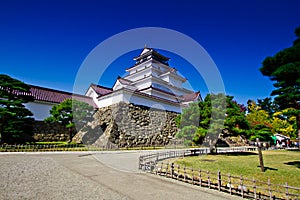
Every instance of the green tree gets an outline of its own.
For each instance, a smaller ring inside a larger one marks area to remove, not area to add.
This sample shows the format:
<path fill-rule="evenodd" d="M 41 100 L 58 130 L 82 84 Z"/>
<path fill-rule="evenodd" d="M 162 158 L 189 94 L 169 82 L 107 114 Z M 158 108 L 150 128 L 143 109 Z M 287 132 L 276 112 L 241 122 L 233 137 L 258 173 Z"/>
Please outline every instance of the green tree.
<path fill-rule="evenodd" d="M 197 131 L 197 126 L 192 125 L 186 126 L 185 126 L 178 132 L 176 136 L 178 137 L 176 138 L 183 139 L 184 145 L 189 146 L 193 145 L 194 141 L 193 140 Z"/>
<path fill-rule="evenodd" d="M 65 127 L 69 129 L 69 140 L 71 140 L 75 129 L 80 130 L 86 123 L 92 119 L 93 111 L 93 107 L 86 103 L 73 99 L 67 99 L 57 105 L 54 105 L 50 111 L 51 116 L 45 119 L 46 122 L 58 122 L 65 126 Z"/>
<path fill-rule="evenodd" d="M 232 96 L 226 96 L 223 94 L 208 94 L 202 102 L 197 102 L 190 104 L 188 108 L 184 109 L 181 115 L 176 119 L 177 125 L 180 129 L 177 135 L 178 138 L 184 138 L 187 144 L 189 140 L 191 144 L 192 143 L 197 144 L 202 144 L 203 142 L 213 148 L 220 134 L 226 129 L 226 136 L 246 135 L 246 131 L 249 127 L 248 123 L 245 117 L 245 111 L 242 106 L 238 104 L 234 101 Z"/>
<path fill-rule="evenodd" d="M 255 101 L 249 99 L 248 104 L 248 114 L 246 115 L 246 119 L 247 119 L 249 123 L 251 128 L 248 133 L 248 137 L 252 140 L 256 140 L 256 138 L 259 138 L 261 142 L 262 141 L 270 141 L 273 134 L 272 131 L 272 119 L 269 115 L 269 113 L 265 110 L 261 109 L 261 107 L 257 105 Z"/>
<path fill-rule="evenodd" d="M 237 102 L 232 99 L 235 97 L 231 96 L 227 96 L 226 101 L 227 104 L 226 109 L 226 115 L 224 124 L 224 128 L 227 129 L 230 136 L 246 135 L 247 131 L 249 128 L 249 124 L 245 116 L 246 112 L 246 109 L 244 109 L 244 105 L 241 105 L 237 103 Z"/>
<path fill-rule="evenodd" d="M 272 117 L 272 128 L 274 133 L 279 133 L 287 136 L 294 139 L 297 137 L 296 134 L 296 128 L 295 130 L 296 124 L 296 118 L 295 116 L 285 115 L 285 113 L 289 113 L 291 109 L 292 110 L 295 110 L 292 108 L 286 108 L 288 109 L 283 109 L 285 110 L 275 112 Z"/>
<path fill-rule="evenodd" d="M 177 138 L 182 139 L 185 145 L 188 146 L 193 145 L 191 144 L 196 144 L 196 139 L 198 142 L 198 138 L 196 137 L 197 129 L 199 125 L 200 111 L 200 109 L 199 104 L 202 102 L 195 102 L 190 104 L 188 109 L 183 109 L 182 114 L 177 116 L 175 120 L 177 125 L 180 130 L 176 135 Z"/>
<path fill-rule="evenodd" d="M 300 141 L 300 26 L 295 31 L 297 38 L 294 42 L 292 46 L 283 50 L 279 52 L 273 56 L 267 57 L 263 62 L 263 66 L 259 69 L 264 76 L 268 76 L 274 83 L 275 88 L 270 95 L 275 96 L 274 102 L 279 105 L 280 110 L 288 108 L 295 108 L 284 114 L 296 117 L 297 131 L 299 139 Z"/>
<path fill-rule="evenodd" d="M 32 124 L 34 120 L 30 117 L 33 115 L 23 104 L 34 100 L 30 93 L 30 87 L 24 83 L 7 75 L 0 74 L 0 143 L 22 143 L 32 139 Z"/>
<path fill-rule="evenodd" d="M 269 97 L 262 99 L 258 99 L 257 102 L 257 104 L 260 108 L 268 113 L 270 117 L 277 111 L 278 111 L 278 105 L 273 101 L 272 100 L 270 97 Z"/>
<path fill-rule="evenodd" d="M 252 100 L 248 100 L 248 113 L 246 117 L 250 125 L 251 129 L 249 132 L 249 136 L 251 140 L 255 140 L 256 138 L 260 138 L 260 140 L 265 141 L 269 141 L 273 134 L 278 133 L 288 136 L 295 139 L 295 133 L 294 124 L 296 123 L 295 116 L 289 116 L 284 114 L 287 113 L 294 108 L 285 109 L 281 111 L 276 111 L 270 116 L 269 107 L 264 107 L 264 110 L 259 104 Z M 271 106 L 274 102 L 269 102 Z"/>

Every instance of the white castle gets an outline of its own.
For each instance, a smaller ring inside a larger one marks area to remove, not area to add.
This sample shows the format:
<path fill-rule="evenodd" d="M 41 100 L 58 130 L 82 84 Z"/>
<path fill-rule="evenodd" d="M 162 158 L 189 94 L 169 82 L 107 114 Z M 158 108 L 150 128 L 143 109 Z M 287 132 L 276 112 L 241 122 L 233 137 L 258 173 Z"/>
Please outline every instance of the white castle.
<path fill-rule="evenodd" d="M 95 84 L 91 84 L 84 95 L 78 94 L 36 86 L 31 85 L 31 94 L 34 98 L 34 102 L 28 102 L 25 106 L 31 110 L 36 120 L 42 120 L 50 116 L 49 112 L 54 104 L 56 105 L 69 98 L 73 98 L 87 103 L 94 107 L 95 109 L 108 106 L 120 102 L 132 103 L 136 105 L 140 105 L 170 111 L 181 113 L 182 109 L 188 106 L 189 103 L 196 101 L 201 100 L 200 92 L 194 92 L 183 87 L 183 84 L 187 79 L 179 75 L 176 69 L 169 66 L 168 61 L 170 60 L 153 49 L 145 47 L 139 56 L 135 57 L 134 60 L 136 61 L 135 65 L 126 70 L 127 75 L 123 77 L 118 77 L 112 88 L 105 87 Z"/>
<path fill-rule="evenodd" d="M 139 56 L 135 57 L 134 60 L 136 61 L 135 65 L 125 70 L 128 74 L 123 77 L 118 77 L 112 88 L 107 88 L 97 85 L 92 84 L 88 89 L 85 95 L 93 98 L 94 102 L 99 108 L 108 106 L 120 102 L 132 103 L 136 105 L 141 105 L 153 108 L 157 108 L 169 111 L 172 111 L 180 113 L 189 103 L 196 101 L 201 100 L 200 92 L 195 92 L 183 87 L 183 83 L 187 80 L 185 77 L 180 76 L 175 68 L 170 67 L 168 63 L 169 59 L 151 48 L 145 47 Z"/>

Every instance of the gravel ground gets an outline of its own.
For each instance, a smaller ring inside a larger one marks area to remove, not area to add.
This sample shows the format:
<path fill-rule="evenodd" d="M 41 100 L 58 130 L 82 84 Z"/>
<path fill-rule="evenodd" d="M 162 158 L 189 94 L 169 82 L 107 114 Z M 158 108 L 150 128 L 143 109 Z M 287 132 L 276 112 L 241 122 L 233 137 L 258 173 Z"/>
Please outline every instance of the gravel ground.
<path fill-rule="evenodd" d="M 0 200 L 31 199 L 127 199 L 145 200 L 156 199 L 173 199 L 171 200 L 190 199 L 204 200 L 211 199 L 215 200 L 230 199 L 242 199 L 230 195 L 207 189 L 189 185 L 172 180 L 156 176 L 134 171 L 130 172 L 129 168 L 138 167 L 135 164 L 120 166 L 120 170 L 116 169 L 121 158 L 123 163 L 127 156 L 131 162 L 139 153 L 128 154 L 124 153 L 91 155 L 86 153 L 80 154 L 74 154 L 59 154 L 55 155 L 47 154 L 0 155 Z M 102 164 L 109 160 L 108 164 Z"/>
<path fill-rule="evenodd" d="M 0 159 L 1 166 L 0 171 L 0 199 L 129 199 L 111 190 L 102 185 L 99 185 L 93 181 L 82 177 L 81 175 L 67 169 L 49 156 L 29 156 L 1 156 Z"/>

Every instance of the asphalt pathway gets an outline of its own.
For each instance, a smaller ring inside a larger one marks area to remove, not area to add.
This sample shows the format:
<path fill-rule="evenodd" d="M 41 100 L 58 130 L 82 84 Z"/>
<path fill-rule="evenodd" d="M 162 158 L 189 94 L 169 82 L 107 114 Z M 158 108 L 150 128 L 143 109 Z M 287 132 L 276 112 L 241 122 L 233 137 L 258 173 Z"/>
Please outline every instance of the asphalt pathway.
<path fill-rule="evenodd" d="M 167 199 L 177 200 L 186 199 L 205 200 L 242 199 L 234 196 L 213 190 L 197 187 L 173 180 L 145 173 L 138 170 L 138 156 L 147 152 L 135 151 L 123 152 L 101 152 L 97 153 L 93 152 L 67 153 L 31 153 L 9 154 L 0 154 L 0 199 L 86 199 L 134 199 L 138 200 Z"/>

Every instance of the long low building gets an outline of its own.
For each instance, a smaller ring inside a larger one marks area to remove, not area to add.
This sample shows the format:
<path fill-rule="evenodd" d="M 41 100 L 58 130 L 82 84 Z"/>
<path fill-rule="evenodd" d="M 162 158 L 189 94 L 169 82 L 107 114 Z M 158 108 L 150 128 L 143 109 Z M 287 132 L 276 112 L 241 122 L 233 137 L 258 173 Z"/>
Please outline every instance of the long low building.
<path fill-rule="evenodd" d="M 50 111 L 54 105 L 56 105 L 62 102 L 67 99 L 75 99 L 80 101 L 85 102 L 92 106 L 96 109 L 98 108 L 91 97 L 85 96 L 86 95 L 72 94 L 73 93 L 57 90 L 51 89 L 43 87 L 31 85 L 31 89 L 30 90 L 31 94 L 34 98 L 34 101 L 25 104 L 25 107 L 29 109 L 33 114 L 34 119 L 40 121 L 41 121 L 50 116 Z"/>

